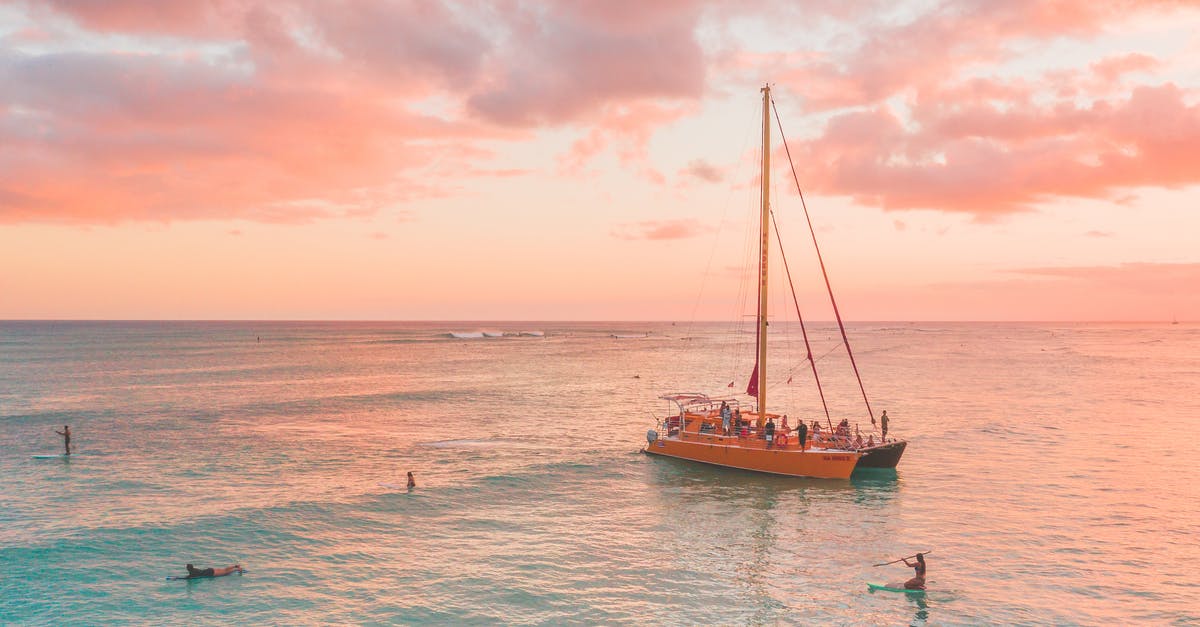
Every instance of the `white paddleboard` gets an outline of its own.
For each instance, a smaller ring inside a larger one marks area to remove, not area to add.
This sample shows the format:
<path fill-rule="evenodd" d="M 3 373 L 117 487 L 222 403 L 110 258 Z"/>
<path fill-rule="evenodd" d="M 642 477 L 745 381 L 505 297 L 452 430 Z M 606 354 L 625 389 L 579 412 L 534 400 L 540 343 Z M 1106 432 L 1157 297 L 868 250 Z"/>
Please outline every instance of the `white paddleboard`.
<path fill-rule="evenodd" d="M 46 454 L 42 455 L 32 455 L 32 458 L 39 459 L 66 458 L 70 457 L 70 455 L 62 454 Z"/>

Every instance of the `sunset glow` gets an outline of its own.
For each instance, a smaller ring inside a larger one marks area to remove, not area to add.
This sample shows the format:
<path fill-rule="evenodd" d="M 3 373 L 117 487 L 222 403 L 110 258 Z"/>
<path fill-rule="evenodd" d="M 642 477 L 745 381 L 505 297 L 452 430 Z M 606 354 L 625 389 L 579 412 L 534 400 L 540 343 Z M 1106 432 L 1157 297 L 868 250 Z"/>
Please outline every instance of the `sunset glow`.
<path fill-rule="evenodd" d="M 755 200 L 758 87 L 771 82 L 798 175 L 844 314 L 852 320 L 1200 320 L 1200 6 L 1176 2 L 750 2 L 353 2 L 201 0 L 162 2 L 47 0 L 0 3 L 0 318 L 623 320 L 725 319 L 744 252 L 742 214 Z M 774 159 L 776 210 L 789 247 L 808 244 L 803 215 L 782 147 Z"/>

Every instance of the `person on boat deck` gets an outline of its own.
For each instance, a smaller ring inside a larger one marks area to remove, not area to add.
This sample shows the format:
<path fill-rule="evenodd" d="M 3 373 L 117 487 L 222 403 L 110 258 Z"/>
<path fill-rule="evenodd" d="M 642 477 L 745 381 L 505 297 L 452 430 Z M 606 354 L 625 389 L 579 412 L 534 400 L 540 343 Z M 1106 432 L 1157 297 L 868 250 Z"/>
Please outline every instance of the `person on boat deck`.
<path fill-rule="evenodd" d="M 722 420 L 722 429 L 724 435 L 730 435 L 730 426 L 732 415 L 731 411 L 728 405 L 725 401 L 722 401 L 719 412 Z"/>
<path fill-rule="evenodd" d="M 412 489 L 416 487 L 415 479 L 412 471 L 407 471 L 407 488 Z"/>
<path fill-rule="evenodd" d="M 187 579 L 209 577 L 214 577 L 225 576 L 237 572 L 242 572 L 242 568 L 238 563 L 224 568 L 213 568 L 197 569 L 190 563 L 185 566 L 188 572 Z"/>
<path fill-rule="evenodd" d="M 866 444 L 868 448 L 873 447 L 875 443 L 874 444 L 873 434 L 869 434 L 868 439 Z"/>
<path fill-rule="evenodd" d="M 764 428 L 764 434 L 767 442 L 767 446 L 770 448 L 773 444 L 775 432 L 775 425 L 773 421 L 773 417 L 768 417 L 768 420 Z"/>
<path fill-rule="evenodd" d="M 882 433 L 881 442 L 886 442 L 886 438 L 888 431 L 889 418 L 888 418 L 886 409 L 881 413 L 880 421 L 881 429 Z"/>
<path fill-rule="evenodd" d="M 922 552 L 915 555 L 917 563 L 910 563 L 907 558 L 903 559 L 905 565 L 915 569 L 915 576 L 904 583 L 905 589 L 916 590 L 925 590 L 926 565 Z"/>
<path fill-rule="evenodd" d="M 806 424 L 803 420 L 799 420 L 797 428 L 797 435 L 800 448 L 802 451 L 806 449 L 807 433 L 808 429 Z"/>
<path fill-rule="evenodd" d="M 790 433 L 791 430 L 789 426 L 788 419 L 787 415 L 785 414 L 782 419 L 780 427 L 782 433 L 786 435 Z"/>

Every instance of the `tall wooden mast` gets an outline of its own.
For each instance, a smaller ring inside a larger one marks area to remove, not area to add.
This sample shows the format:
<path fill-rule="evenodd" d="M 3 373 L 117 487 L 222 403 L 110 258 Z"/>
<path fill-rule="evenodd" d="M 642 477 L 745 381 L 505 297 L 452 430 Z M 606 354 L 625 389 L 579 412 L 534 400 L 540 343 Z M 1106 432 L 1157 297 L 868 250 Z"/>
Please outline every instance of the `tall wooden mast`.
<path fill-rule="evenodd" d="M 769 183 L 771 139 L 770 134 L 770 89 L 769 84 L 760 89 L 763 95 L 762 113 L 763 133 L 761 175 L 760 267 L 759 286 L 759 297 L 757 321 L 758 326 L 757 383 L 758 425 L 761 429 L 766 420 L 767 354 L 768 258 L 769 228 Z"/>

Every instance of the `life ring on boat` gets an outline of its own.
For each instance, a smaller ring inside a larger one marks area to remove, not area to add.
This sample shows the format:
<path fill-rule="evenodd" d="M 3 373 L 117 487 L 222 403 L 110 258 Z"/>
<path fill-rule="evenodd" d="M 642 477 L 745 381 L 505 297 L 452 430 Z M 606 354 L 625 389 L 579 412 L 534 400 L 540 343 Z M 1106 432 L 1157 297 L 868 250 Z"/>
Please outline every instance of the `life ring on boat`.
<path fill-rule="evenodd" d="M 787 434 L 783 433 L 780 433 L 776 435 L 774 440 L 776 445 L 787 446 L 789 438 Z"/>

